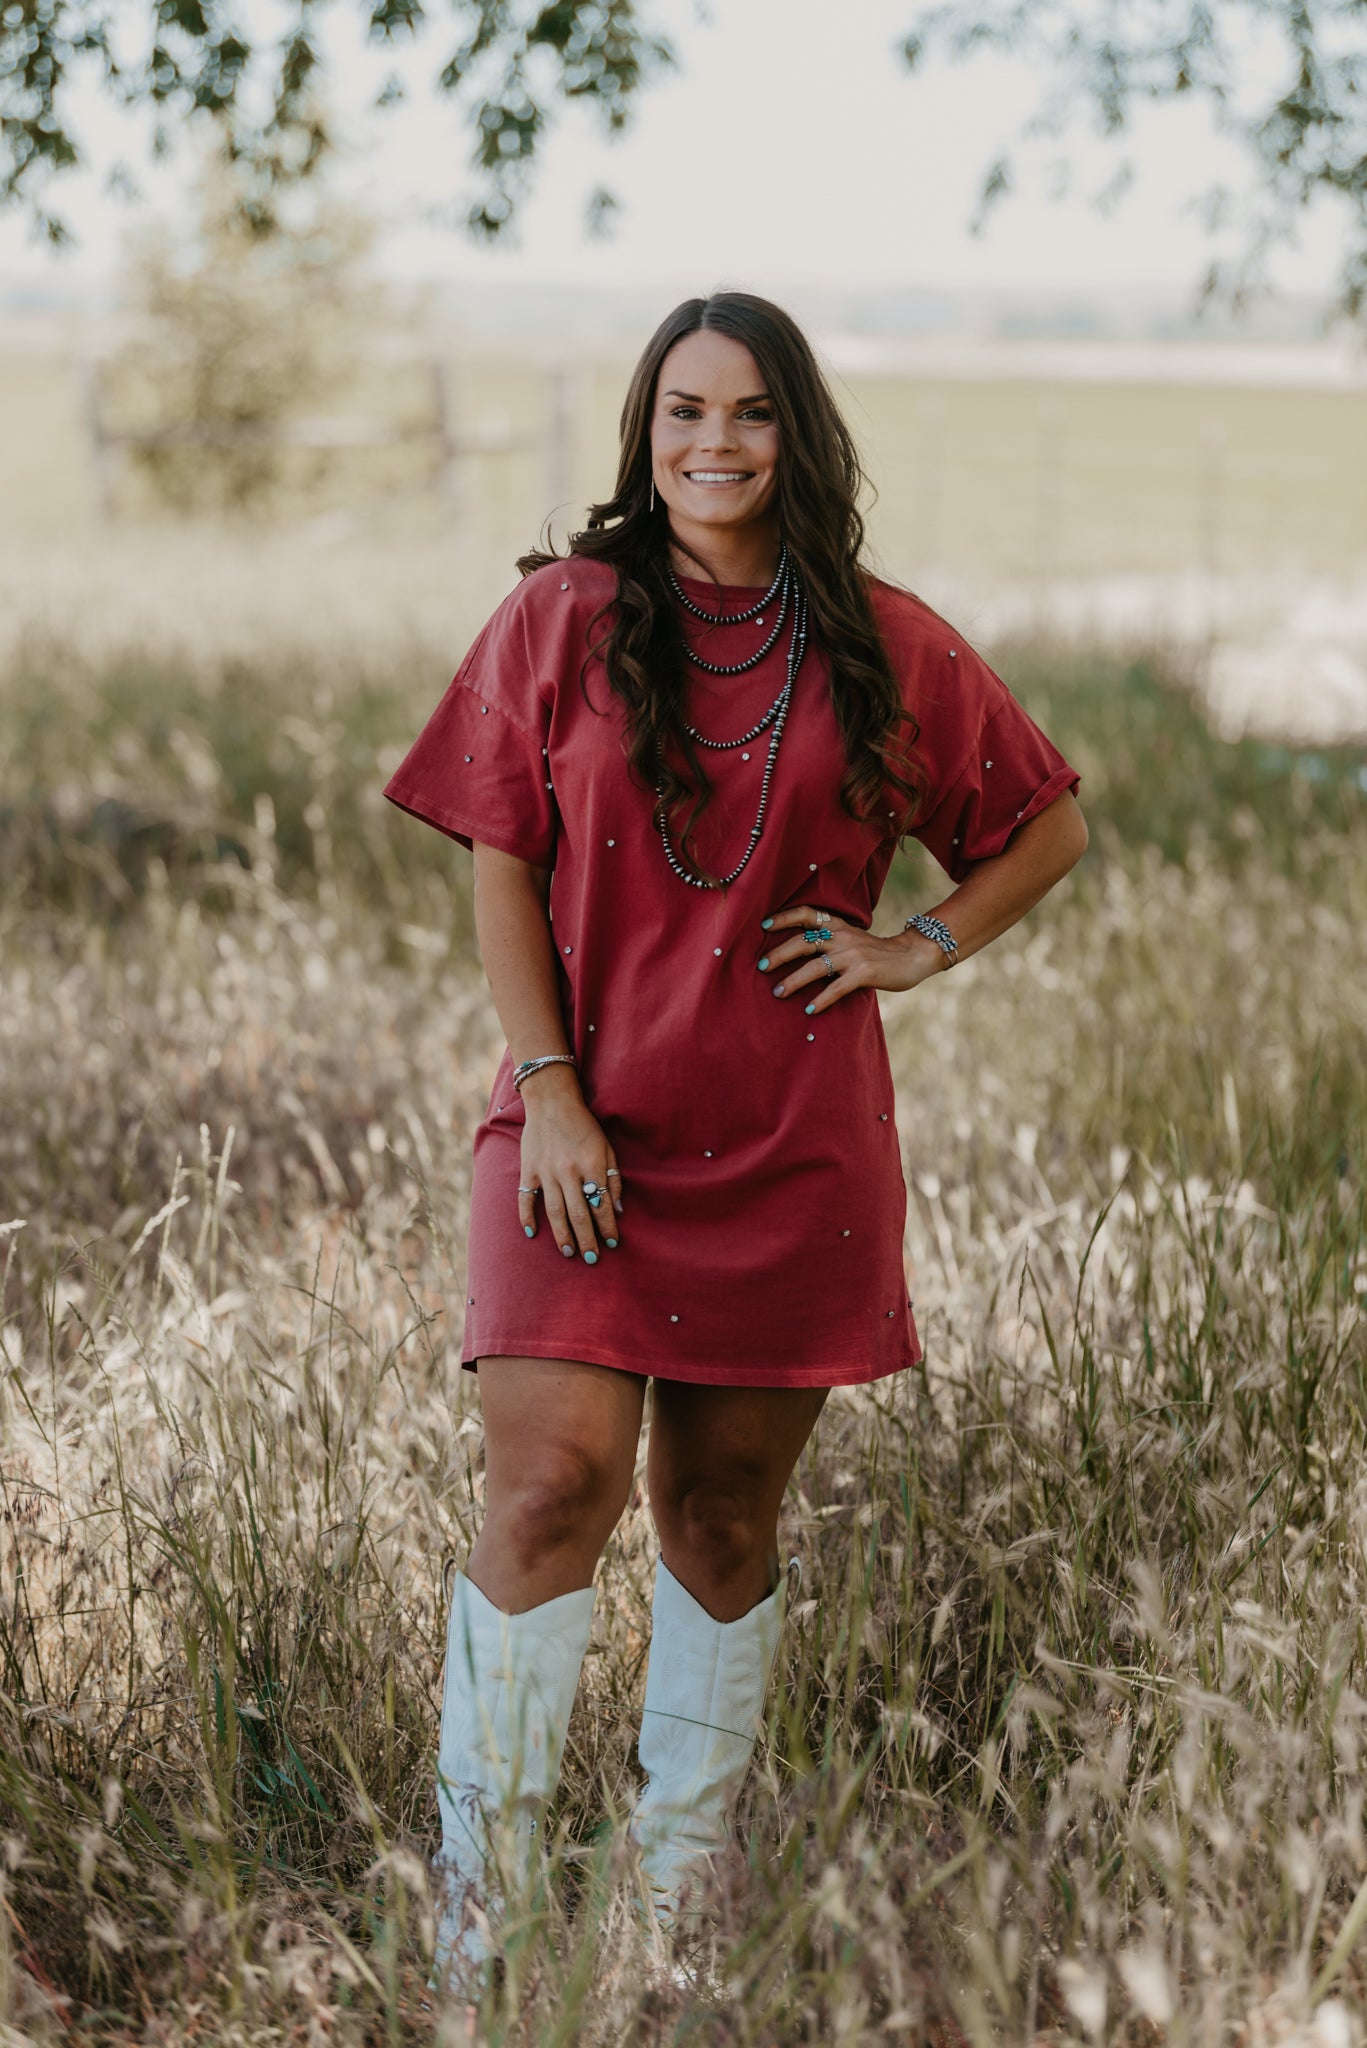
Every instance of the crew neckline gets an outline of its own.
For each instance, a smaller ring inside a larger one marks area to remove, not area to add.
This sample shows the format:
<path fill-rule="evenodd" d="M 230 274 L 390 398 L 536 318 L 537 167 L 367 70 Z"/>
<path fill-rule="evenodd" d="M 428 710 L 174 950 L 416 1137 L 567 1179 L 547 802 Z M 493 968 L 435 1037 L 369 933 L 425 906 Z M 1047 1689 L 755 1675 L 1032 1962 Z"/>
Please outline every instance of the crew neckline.
<path fill-rule="evenodd" d="M 675 580 L 691 594 L 695 591 L 715 596 L 719 593 L 723 599 L 730 597 L 752 597 L 767 593 L 770 585 L 735 585 L 714 583 L 710 578 L 678 575 Z"/>

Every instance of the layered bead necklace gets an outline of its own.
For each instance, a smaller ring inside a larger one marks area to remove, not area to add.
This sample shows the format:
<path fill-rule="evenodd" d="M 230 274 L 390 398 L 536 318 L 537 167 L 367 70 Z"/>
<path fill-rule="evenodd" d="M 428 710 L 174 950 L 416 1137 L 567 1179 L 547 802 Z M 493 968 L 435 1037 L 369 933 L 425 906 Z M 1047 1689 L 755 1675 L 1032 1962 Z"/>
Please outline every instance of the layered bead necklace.
<path fill-rule="evenodd" d="M 723 677 L 741 674 L 757 666 L 777 643 L 790 612 L 793 628 L 787 652 L 785 685 L 762 718 L 746 732 L 731 740 L 713 740 L 685 721 L 687 734 L 701 746 L 721 751 L 739 748 L 770 730 L 756 819 L 745 852 L 737 864 L 719 883 L 710 883 L 691 874 L 676 856 L 666 823 L 662 780 L 658 776 L 656 818 L 668 864 L 681 881 L 699 888 L 728 886 L 742 872 L 752 856 L 762 834 L 771 781 L 796 678 L 807 640 L 807 603 L 799 580 L 784 546 L 781 550 L 775 578 L 765 596 L 746 610 L 732 615 L 712 612 L 694 602 L 681 587 L 671 567 L 668 573 L 675 595 L 689 613 L 712 624 L 743 624 L 755 619 L 763 629 L 765 609 L 778 598 L 778 615 L 768 637 L 756 653 L 737 663 L 720 664 L 707 661 L 685 642 L 687 658 L 707 673 Z"/>

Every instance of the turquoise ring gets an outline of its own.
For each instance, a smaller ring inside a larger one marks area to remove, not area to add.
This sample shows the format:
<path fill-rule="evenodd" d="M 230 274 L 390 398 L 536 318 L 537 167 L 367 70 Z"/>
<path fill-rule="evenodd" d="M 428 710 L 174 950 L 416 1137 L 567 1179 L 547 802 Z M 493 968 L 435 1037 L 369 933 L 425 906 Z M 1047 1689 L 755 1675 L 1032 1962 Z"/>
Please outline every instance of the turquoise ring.
<path fill-rule="evenodd" d="M 819 927 L 805 929 L 803 935 L 805 940 L 810 944 L 817 945 L 830 940 L 833 936 L 832 930 L 823 925 Z"/>

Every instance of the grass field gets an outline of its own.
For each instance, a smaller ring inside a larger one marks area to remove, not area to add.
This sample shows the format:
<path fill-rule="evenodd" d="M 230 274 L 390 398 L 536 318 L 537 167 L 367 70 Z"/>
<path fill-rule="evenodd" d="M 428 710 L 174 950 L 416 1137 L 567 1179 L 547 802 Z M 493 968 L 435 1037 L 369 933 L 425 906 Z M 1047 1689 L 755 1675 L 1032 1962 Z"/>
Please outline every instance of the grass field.
<path fill-rule="evenodd" d="M 1367 389 L 1247 388 L 1163 381 L 1050 381 L 1013 372 L 1008 349 L 995 375 L 963 379 L 851 372 L 835 382 L 880 497 L 870 523 L 875 548 L 894 573 L 914 581 L 945 572 L 983 582 L 1117 574 L 1361 578 L 1367 553 Z M 455 524 L 432 490 L 432 445 L 419 442 L 404 452 L 336 450 L 290 511 L 358 508 L 382 526 L 395 516 L 505 563 L 527 546 L 548 504 L 556 504 L 557 530 L 581 522 L 584 505 L 611 492 L 618 411 L 629 371 L 629 357 L 570 359 L 560 454 L 548 442 L 555 394 L 546 370 L 529 361 L 461 350 L 436 333 L 430 352 L 448 362 L 456 423 L 476 439 L 510 435 L 520 444 L 504 453 L 469 453 L 457 466 L 460 508 Z M 0 535 L 52 542 L 99 530 L 99 492 L 79 370 L 82 344 L 72 338 L 70 352 L 0 355 L 0 444 L 6 452 Z M 420 359 L 367 368 L 334 402 L 341 412 L 412 424 L 430 413 L 430 363 Z M 126 477 L 111 495 L 116 520 L 147 511 L 146 493 Z M 138 424 L 120 405 L 117 375 L 106 401 L 113 423 Z"/>
<path fill-rule="evenodd" d="M 736 1855 L 713 1899 L 720 1988 L 686 1994 L 653 1980 L 627 1910 L 621 1820 L 633 1780 L 654 1541 L 641 1485 L 612 1542 L 553 1825 L 556 1872 L 482 2013 L 428 2011 L 424 1991 L 444 1564 L 468 1550 L 483 1490 L 477 1389 L 457 1368 L 469 1150 L 502 1040 L 473 953 L 466 858 L 381 803 L 382 770 L 435 695 L 426 619 L 389 647 L 346 631 L 272 652 L 270 616 L 223 651 L 208 634 L 140 651 L 57 617 L 10 648 L 0 696 L 0 1558 L 0 2040 L 168 2043 L 827 2043 L 1056 2041 L 1353 2044 L 1367 2000 L 1367 1480 L 1365 1155 L 1367 811 L 1359 753 L 1213 740 L 1178 677 L 1157 662 L 997 648 L 1003 671 L 1083 771 L 1090 853 L 1040 912 L 954 975 L 884 1004 L 911 1200 L 907 1265 L 929 1354 L 922 1371 L 834 1394 L 789 1490 L 781 1536 L 805 1561 Z M 879 926 L 941 893 L 931 869 L 897 863 Z"/>

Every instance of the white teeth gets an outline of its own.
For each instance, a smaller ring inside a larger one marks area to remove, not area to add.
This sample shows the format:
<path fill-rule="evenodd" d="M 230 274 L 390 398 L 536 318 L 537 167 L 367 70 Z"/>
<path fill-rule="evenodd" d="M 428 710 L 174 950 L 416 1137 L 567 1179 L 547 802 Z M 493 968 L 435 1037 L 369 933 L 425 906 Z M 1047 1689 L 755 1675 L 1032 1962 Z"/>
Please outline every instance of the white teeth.
<path fill-rule="evenodd" d="M 685 472 L 690 481 L 702 483 L 726 483 L 746 480 L 747 473 L 737 472 Z"/>

